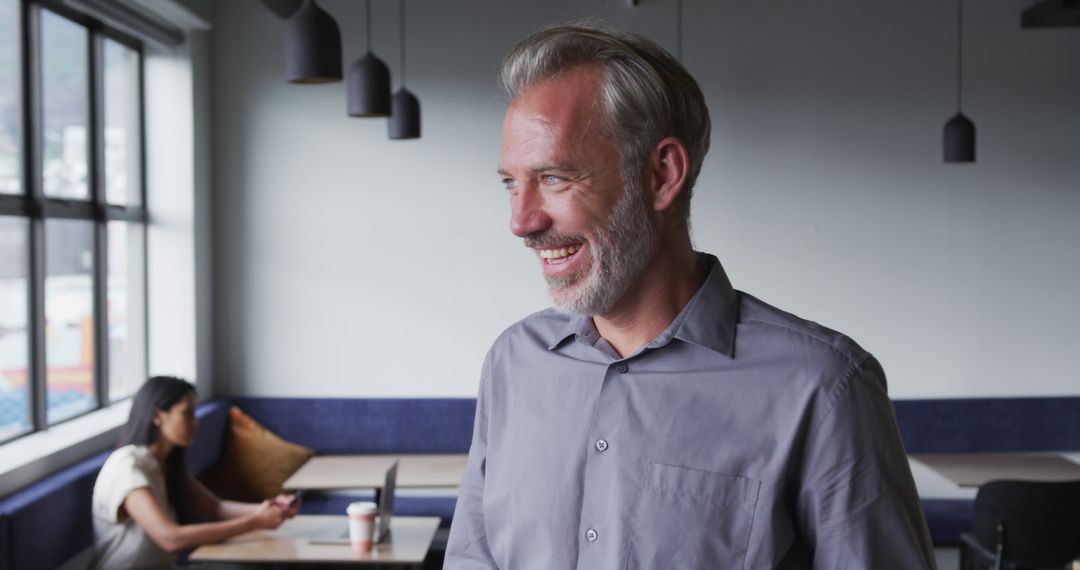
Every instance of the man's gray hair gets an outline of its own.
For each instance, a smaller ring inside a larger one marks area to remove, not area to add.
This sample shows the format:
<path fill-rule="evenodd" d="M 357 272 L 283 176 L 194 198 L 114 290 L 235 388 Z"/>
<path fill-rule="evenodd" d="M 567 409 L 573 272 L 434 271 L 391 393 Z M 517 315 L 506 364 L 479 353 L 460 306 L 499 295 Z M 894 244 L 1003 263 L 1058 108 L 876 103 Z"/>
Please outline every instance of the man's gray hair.
<path fill-rule="evenodd" d="M 519 43 L 504 59 L 500 75 L 503 86 L 511 98 L 529 86 L 582 66 L 597 65 L 603 70 L 601 93 L 604 126 L 618 144 L 624 184 L 640 184 L 645 161 L 658 142 L 668 136 L 676 136 L 687 148 L 689 168 L 680 198 L 688 203 L 710 143 L 710 117 L 704 97 L 696 81 L 676 59 L 645 35 L 608 29 L 589 22 L 550 27 L 534 34 Z"/>

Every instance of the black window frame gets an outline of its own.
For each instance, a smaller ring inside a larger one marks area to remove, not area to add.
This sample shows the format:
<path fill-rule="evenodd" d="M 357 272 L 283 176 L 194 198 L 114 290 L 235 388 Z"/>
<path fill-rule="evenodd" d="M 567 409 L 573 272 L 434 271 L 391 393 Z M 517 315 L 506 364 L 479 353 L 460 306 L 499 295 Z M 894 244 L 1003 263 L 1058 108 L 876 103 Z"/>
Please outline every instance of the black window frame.
<path fill-rule="evenodd" d="M 29 223 L 27 282 L 29 351 L 27 376 L 30 430 L 0 441 L 0 445 L 84 416 L 132 396 L 109 400 L 108 291 L 108 267 L 107 228 L 110 221 L 124 221 L 142 225 L 142 276 L 142 291 L 148 295 L 147 246 L 148 225 L 146 155 L 145 51 L 140 40 L 70 7 L 59 0 L 19 0 L 21 79 L 20 108 L 21 195 L 0 194 L 0 216 L 26 219 Z M 89 410 L 49 423 L 47 415 L 47 374 L 45 323 L 45 222 L 48 218 L 92 221 L 94 226 L 92 295 L 93 299 L 93 379 L 96 404 Z M 43 143 L 41 10 L 47 10 L 86 29 L 88 135 L 87 146 L 89 199 L 85 200 L 45 197 L 43 187 L 42 169 Z M 138 84 L 140 168 L 138 205 L 108 204 L 106 195 L 104 158 L 104 48 L 106 39 L 122 44 L 138 53 Z M 141 318 L 143 335 L 149 336 L 148 307 L 144 302 L 142 314 L 129 317 Z M 143 338 L 143 362 L 148 364 L 149 341 Z"/>

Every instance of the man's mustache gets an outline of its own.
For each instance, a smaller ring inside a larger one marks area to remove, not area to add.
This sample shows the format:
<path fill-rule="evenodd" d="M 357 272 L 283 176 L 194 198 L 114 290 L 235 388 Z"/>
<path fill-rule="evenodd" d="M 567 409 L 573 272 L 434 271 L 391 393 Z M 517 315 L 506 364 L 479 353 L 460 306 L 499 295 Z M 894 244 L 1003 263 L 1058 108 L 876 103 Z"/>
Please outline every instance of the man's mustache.
<path fill-rule="evenodd" d="M 563 246 L 573 243 L 583 243 L 586 241 L 585 237 L 579 234 L 561 234 L 544 231 L 528 235 L 523 240 L 525 247 L 533 249 L 539 249 L 550 248 L 556 246 Z"/>

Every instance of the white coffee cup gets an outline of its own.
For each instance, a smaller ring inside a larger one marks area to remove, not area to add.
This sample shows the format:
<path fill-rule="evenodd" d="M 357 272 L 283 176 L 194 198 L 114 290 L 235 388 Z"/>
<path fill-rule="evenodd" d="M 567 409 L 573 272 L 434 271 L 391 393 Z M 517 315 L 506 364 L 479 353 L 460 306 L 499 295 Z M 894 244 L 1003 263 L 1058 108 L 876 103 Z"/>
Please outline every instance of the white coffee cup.
<path fill-rule="evenodd" d="M 363 552 L 371 551 L 372 546 L 377 506 L 372 502 L 354 502 L 348 505 L 347 511 L 351 544 L 354 551 Z"/>

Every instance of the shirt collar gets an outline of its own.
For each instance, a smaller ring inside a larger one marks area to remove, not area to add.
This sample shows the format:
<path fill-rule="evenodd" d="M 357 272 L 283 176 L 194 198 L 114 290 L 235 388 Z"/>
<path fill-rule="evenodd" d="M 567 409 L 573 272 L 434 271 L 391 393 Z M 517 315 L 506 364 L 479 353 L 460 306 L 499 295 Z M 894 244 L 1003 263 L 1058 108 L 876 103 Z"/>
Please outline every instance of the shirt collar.
<path fill-rule="evenodd" d="M 669 343 L 672 338 L 696 344 L 731 357 L 734 352 L 734 343 L 738 312 L 738 298 L 719 260 L 711 254 L 698 253 L 698 262 L 709 272 L 703 284 L 664 332 L 646 346 L 646 348 L 658 348 Z M 572 315 L 552 340 L 548 350 L 554 350 L 561 346 L 568 338 L 573 337 L 579 342 L 592 346 L 600 336 L 590 315 Z"/>
<path fill-rule="evenodd" d="M 705 282 L 665 333 L 661 337 L 672 331 L 673 337 L 683 341 L 693 343 L 733 358 L 738 312 L 738 297 L 718 259 L 710 254 L 698 253 L 699 263 L 709 271 Z"/>
<path fill-rule="evenodd" d="M 568 338 L 573 337 L 577 340 L 586 344 L 591 345 L 598 339 L 599 334 L 592 320 L 591 316 L 575 314 L 570 316 L 565 324 L 553 338 L 553 342 L 548 346 L 548 350 L 554 350 L 564 343 Z"/>

